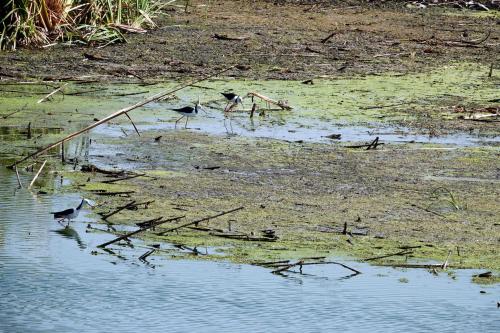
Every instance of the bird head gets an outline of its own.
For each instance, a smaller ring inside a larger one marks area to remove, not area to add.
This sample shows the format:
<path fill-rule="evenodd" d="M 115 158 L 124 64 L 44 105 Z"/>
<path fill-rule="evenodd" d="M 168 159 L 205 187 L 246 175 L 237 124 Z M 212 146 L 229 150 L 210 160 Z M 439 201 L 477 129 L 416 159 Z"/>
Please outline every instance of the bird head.
<path fill-rule="evenodd" d="M 200 99 L 199 95 L 198 98 L 195 108 L 196 112 L 201 111 L 202 111 L 206 114 L 207 114 L 206 110 L 202 107 L 200 100 Z"/>
<path fill-rule="evenodd" d="M 91 207 L 95 207 L 94 206 L 91 201 L 85 198 L 83 198 L 84 203 L 85 203 Z"/>

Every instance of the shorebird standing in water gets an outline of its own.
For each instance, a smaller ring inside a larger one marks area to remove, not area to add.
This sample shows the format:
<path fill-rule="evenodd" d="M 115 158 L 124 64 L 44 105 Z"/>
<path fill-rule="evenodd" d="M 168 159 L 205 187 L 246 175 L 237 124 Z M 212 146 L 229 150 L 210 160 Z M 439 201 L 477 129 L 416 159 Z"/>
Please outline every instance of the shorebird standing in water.
<path fill-rule="evenodd" d="M 54 219 L 58 219 L 58 222 L 61 223 L 62 221 L 67 220 L 68 222 L 68 226 L 70 221 L 78 216 L 80 211 L 84 205 L 85 204 L 87 204 L 92 207 L 93 206 L 87 199 L 83 198 L 79 205 L 75 208 L 72 208 L 57 212 L 52 212 L 50 213 L 54 215 Z"/>
<path fill-rule="evenodd" d="M 228 102 L 224 110 L 226 111 L 230 103 L 237 104 L 242 104 L 243 106 L 242 97 L 233 93 L 229 92 L 230 93 L 221 93 L 226 99 Z"/>
<path fill-rule="evenodd" d="M 178 122 L 185 117 L 186 118 L 185 127 L 186 129 L 189 117 L 193 117 L 197 115 L 199 111 L 202 111 L 202 107 L 200 103 L 200 99 L 198 97 L 198 101 L 194 107 L 187 106 L 185 107 L 173 109 L 172 110 L 182 115 L 182 117 L 178 119 L 175 123 L 175 127 L 173 128 L 176 128 Z"/>

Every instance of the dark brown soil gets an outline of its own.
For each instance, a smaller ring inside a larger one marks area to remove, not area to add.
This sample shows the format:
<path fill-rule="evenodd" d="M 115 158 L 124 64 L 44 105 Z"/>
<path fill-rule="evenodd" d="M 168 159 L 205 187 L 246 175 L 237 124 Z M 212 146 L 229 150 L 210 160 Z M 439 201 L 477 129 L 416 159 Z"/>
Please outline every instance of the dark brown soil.
<path fill-rule="evenodd" d="M 192 1 L 193 5 L 187 14 L 181 7 L 165 12 L 165 16 L 158 18 L 159 28 L 144 35 L 127 35 L 129 43 L 100 48 L 58 45 L 43 49 L 27 49 L 0 53 L 0 80 L 39 79 L 49 80 L 89 78 L 98 80 L 149 79 L 155 80 L 199 75 L 234 65 L 240 65 L 238 70 L 234 70 L 228 75 L 249 78 L 306 79 L 317 76 L 339 76 L 394 71 L 398 72 L 421 71 L 428 67 L 456 61 L 491 63 L 498 59 L 500 26 L 498 16 L 480 17 L 473 11 L 460 11 L 441 7 L 422 9 L 407 9 L 404 3 L 397 2 L 385 7 L 360 1 L 311 4 L 279 1 L 218 1 L 206 6 L 207 1 Z M 220 36 L 234 38 L 242 40 L 224 40 Z M 96 60 L 87 59 L 90 54 L 100 59 Z M 487 39 L 479 43 L 487 35 Z"/>

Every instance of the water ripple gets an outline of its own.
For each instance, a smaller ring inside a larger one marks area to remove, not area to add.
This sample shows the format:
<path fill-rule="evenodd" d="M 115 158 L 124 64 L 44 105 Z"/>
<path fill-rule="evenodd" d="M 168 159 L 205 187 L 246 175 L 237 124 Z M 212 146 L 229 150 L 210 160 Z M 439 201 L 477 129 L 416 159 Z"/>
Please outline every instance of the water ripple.
<path fill-rule="evenodd" d="M 456 281 L 446 276 L 436 278 L 424 270 L 410 270 L 406 271 L 377 268 L 357 263 L 348 263 L 365 273 L 351 279 L 341 279 L 350 273 L 337 266 L 307 266 L 308 277 L 292 273 L 287 277 L 273 276 L 268 270 L 258 267 L 221 263 L 186 261 L 169 261 L 160 257 L 152 257 L 157 269 L 149 268 L 135 260 L 142 250 L 124 249 L 121 253 L 130 260 L 123 261 L 107 255 L 90 256 L 94 246 L 110 236 L 85 232 L 87 217 L 82 213 L 67 231 L 55 222 L 49 212 L 56 209 L 63 209 L 78 202 L 79 195 L 39 196 L 25 190 L 13 191 L 17 183 L 14 174 L 2 168 L 0 174 L 3 186 L 0 187 L 0 332 L 249 332 L 320 332 L 341 330 L 347 332 L 384 332 L 391 331 L 424 332 L 434 330 L 438 327 L 440 332 L 474 332 L 499 330 L 495 295 L 499 295 L 500 287 L 480 287 L 469 283 L 472 271 L 458 271 Z M 403 277 L 409 280 L 407 284 L 398 280 Z M 486 289 L 488 294 L 479 294 L 480 289 Z"/>

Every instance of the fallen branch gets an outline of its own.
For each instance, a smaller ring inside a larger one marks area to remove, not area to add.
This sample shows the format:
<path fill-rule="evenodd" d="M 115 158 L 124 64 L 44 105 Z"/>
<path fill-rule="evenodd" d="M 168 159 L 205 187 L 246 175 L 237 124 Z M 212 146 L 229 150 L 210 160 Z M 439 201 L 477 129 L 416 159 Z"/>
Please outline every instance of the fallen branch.
<path fill-rule="evenodd" d="M 448 267 L 448 261 L 451 255 L 452 251 L 450 249 L 447 256 L 447 257 L 444 263 L 443 263 L 441 268 L 444 270 L 445 269 Z"/>
<path fill-rule="evenodd" d="M 129 237 L 139 233 L 162 224 L 173 221 L 178 220 L 185 217 L 186 216 L 179 216 L 181 217 L 176 217 L 165 220 L 162 220 L 162 217 L 157 218 L 156 221 L 152 220 L 153 222 L 149 225 L 145 227 L 135 231 L 128 233 L 108 242 L 99 245 L 96 247 L 102 248 L 124 239 L 129 238 Z"/>
<path fill-rule="evenodd" d="M 175 227 L 159 233 L 157 233 L 157 235 L 162 236 L 166 234 L 167 233 L 192 225 L 197 225 L 198 223 L 206 221 L 212 219 L 231 213 L 244 209 L 244 206 L 220 213 L 216 215 L 204 218 L 191 222 L 182 225 L 177 227 Z"/>
<path fill-rule="evenodd" d="M 401 256 L 411 254 L 413 254 L 413 251 L 400 251 L 400 252 L 388 254 L 386 255 L 374 257 L 363 259 L 361 260 L 365 261 L 369 261 L 386 258 L 394 256 Z"/>
<path fill-rule="evenodd" d="M 134 193 L 136 192 L 134 191 L 126 191 L 108 192 L 100 190 L 96 190 L 98 191 L 92 191 L 93 194 L 103 196 L 123 196 L 121 195 L 129 196 Z"/>
<path fill-rule="evenodd" d="M 108 170 L 100 169 L 100 168 L 94 165 L 90 164 L 88 165 L 82 165 L 81 167 L 81 171 L 84 172 L 95 172 L 110 175 L 117 176 L 122 175 L 126 172 L 123 170 L 116 171 Z"/>
<path fill-rule="evenodd" d="M 122 109 L 80 130 L 69 135 L 64 138 L 37 151 L 15 162 L 7 168 L 13 169 L 15 165 L 23 162 L 29 159 L 37 156 L 51 149 L 60 145 L 60 144 L 84 133 L 123 114 L 143 106 L 149 103 L 156 101 L 165 96 L 170 95 L 176 92 L 192 85 L 206 80 L 212 77 L 233 69 L 236 66 L 233 66 L 217 72 L 213 74 L 208 75 L 200 79 L 190 82 L 172 90 L 168 91 L 164 91 L 156 94 L 146 99 L 131 106 Z"/>
<path fill-rule="evenodd" d="M 132 124 L 135 130 L 138 135 L 139 137 L 140 135 L 140 134 L 135 124 L 131 118 L 126 111 L 125 114 Z"/>
<path fill-rule="evenodd" d="M 212 35 L 212 39 L 213 38 L 221 40 L 238 41 L 240 41 L 245 40 L 251 38 L 248 36 L 236 36 L 234 37 L 223 34 L 219 34 L 215 33 Z"/>
<path fill-rule="evenodd" d="M 225 238 L 241 240 L 248 241 L 258 241 L 273 242 L 277 240 L 277 238 L 262 237 L 258 237 L 252 236 L 246 234 L 242 234 L 218 232 L 210 232 L 210 235 Z"/>
<path fill-rule="evenodd" d="M 41 166 L 37 173 L 29 185 L 28 188 L 31 188 L 32 186 L 33 185 L 40 174 L 45 165 L 47 161 L 46 159 Z M 17 171 L 17 168 L 16 169 Z"/>
<path fill-rule="evenodd" d="M 323 39 L 322 38 L 321 43 L 325 44 L 323 43 L 325 43 L 330 39 L 336 34 L 336 32 L 332 32 L 332 33 Z"/>
<path fill-rule="evenodd" d="M 147 261 L 145 259 L 156 251 L 156 249 L 150 249 L 152 250 L 148 251 L 139 257 L 139 260 L 143 261 Z"/>
<path fill-rule="evenodd" d="M 106 184 L 114 183 L 120 181 L 127 180 L 143 176 L 145 176 L 145 174 L 136 174 L 128 176 L 121 178 L 115 179 L 102 181 L 102 183 L 108 183 Z"/>
<path fill-rule="evenodd" d="M 270 98 L 261 94 L 255 92 L 251 92 L 247 94 L 248 97 L 252 97 L 252 101 L 254 96 L 265 101 L 269 104 L 277 105 L 279 107 L 284 110 L 292 110 L 293 108 L 287 105 L 286 102 L 281 101 L 277 101 L 273 100 Z"/>
<path fill-rule="evenodd" d="M 376 149 L 378 144 L 379 138 L 380 137 L 376 137 L 368 146 L 365 150 Z"/>
<path fill-rule="evenodd" d="M 106 214 L 102 216 L 102 219 L 105 220 L 110 217 L 121 211 L 125 209 L 131 210 L 133 209 L 137 209 L 138 206 L 143 205 L 147 208 L 148 205 L 154 202 L 154 200 L 152 200 L 144 202 L 136 203 L 135 200 L 123 206 L 119 207 L 114 211 L 110 213 Z M 135 224 L 139 226 L 141 227 L 140 223 Z"/>
<path fill-rule="evenodd" d="M 329 264 L 333 264 L 341 266 L 347 269 L 352 271 L 356 274 L 361 274 L 363 273 L 359 271 L 344 264 L 337 262 L 331 261 L 327 261 L 325 262 L 305 263 L 302 264 L 302 266 L 309 265 L 314 265 Z"/>
<path fill-rule="evenodd" d="M 18 183 L 19 187 L 19 188 L 23 188 L 20 178 L 19 173 L 17 167 L 15 167 L 15 170 Z"/>
<path fill-rule="evenodd" d="M 280 273 L 294 267 L 299 266 L 301 267 L 304 263 L 304 262 L 305 261 L 301 260 L 297 262 L 292 264 L 288 264 L 278 269 L 271 272 L 271 273 L 276 274 Z"/>
<path fill-rule="evenodd" d="M 58 88 L 53 91 L 41 99 L 37 101 L 37 104 L 39 104 L 43 102 L 52 96 L 63 88 L 67 85 L 69 84 L 67 83 L 65 83 Z"/>
<path fill-rule="evenodd" d="M 106 214 L 102 216 L 102 219 L 105 220 L 110 217 L 127 208 L 135 204 L 137 202 L 134 200 L 129 203 L 123 206 L 119 207 L 115 210 L 110 213 Z"/>
<path fill-rule="evenodd" d="M 384 143 L 379 143 L 378 141 L 378 137 L 377 137 L 370 143 L 357 145 L 353 145 L 343 146 L 346 148 L 354 148 L 352 149 L 359 148 L 367 148 L 367 150 L 375 144 L 375 147 L 379 145 L 384 145 Z M 373 149 L 375 149 L 374 147 Z"/>

